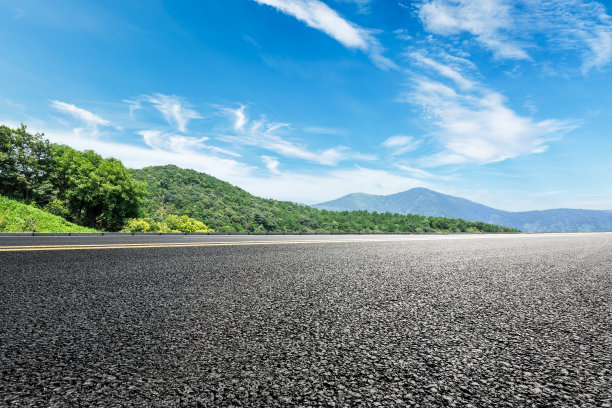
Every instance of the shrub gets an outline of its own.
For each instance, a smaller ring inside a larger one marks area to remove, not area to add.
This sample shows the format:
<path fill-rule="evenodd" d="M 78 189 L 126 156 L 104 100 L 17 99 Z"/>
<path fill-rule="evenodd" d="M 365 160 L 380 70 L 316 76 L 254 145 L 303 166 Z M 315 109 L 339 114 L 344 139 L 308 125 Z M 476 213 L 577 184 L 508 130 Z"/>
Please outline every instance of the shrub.
<path fill-rule="evenodd" d="M 60 216 L 64 218 L 68 218 L 70 216 L 70 212 L 64 202 L 56 199 L 50 202 L 44 206 L 43 210 L 55 215 Z"/>
<path fill-rule="evenodd" d="M 143 219 L 130 219 L 126 224 L 123 229 L 122 231 L 125 232 L 151 232 L 151 226 L 147 220 Z"/>
<path fill-rule="evenodd" d="M 184 215 L 182 216 L 178 216 L 173 214 L 169 214 L 163 222 L 171 231 L 176 232 L 211 232 L 212 230 L 208 228 L 205 224 L 199 221 Z"/>
<path fill-rule="evenodd" d="M 207 227 L 204 223 L 189 217 L 170 214 L 163 221 L 159 222 L 149 219 L 130 219 L 121 232 L 212 232 L 213 230 Z"/>

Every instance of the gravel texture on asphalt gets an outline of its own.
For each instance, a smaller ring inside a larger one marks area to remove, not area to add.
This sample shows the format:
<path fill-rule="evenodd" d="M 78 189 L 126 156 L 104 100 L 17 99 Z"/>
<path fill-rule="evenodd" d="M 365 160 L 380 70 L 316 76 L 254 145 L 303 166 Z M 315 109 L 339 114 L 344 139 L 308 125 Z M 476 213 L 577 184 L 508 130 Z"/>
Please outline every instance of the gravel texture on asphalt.
<path fill-rule="evenodd" d="M 327 407 L 418 406 L 496 407 L 531 406 L 612 406 L 612 233 L 562 237 L 557 236 L 462 239 L 432 239 L 419 241 L 220 247 L 124 249 L 79 251 L 0 253 L 0 406 L 272 406 L 323 406 Z"/>

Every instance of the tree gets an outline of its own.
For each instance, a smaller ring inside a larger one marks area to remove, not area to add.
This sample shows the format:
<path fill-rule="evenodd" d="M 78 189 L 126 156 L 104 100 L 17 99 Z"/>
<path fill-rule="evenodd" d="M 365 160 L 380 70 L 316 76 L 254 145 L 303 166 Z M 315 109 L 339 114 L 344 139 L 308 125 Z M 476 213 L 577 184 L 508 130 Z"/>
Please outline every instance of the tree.
<path fill-rule="evenodd" d="M 133 179 L 128 171 L 119 160 L 109 158 L 105 159 L 91 150 L 81 152 L 64 145 L 52 145 L 53 172 L 51 179 L 54 185 L 58 187 L 58 197 L 67 207 L 74 222 L 86 226 L 113 231 L 120 230 L 128 219 L 137 217 L 139 213 L 139 206 L 147 191 L 143 184 Z"/>
<path fill-rule="evenodd" d="M 49 177 L 51 162 L 51 149 L 48 140 L 44 139 L 42 134 L 31 135 L 23 124 L 19 129 L 12 129 L 6 126 L 0 126 L 0 194 L 28 202 L 35 202 L 42 205 L 49 201 L 53 188 L 49 181 Z"/>

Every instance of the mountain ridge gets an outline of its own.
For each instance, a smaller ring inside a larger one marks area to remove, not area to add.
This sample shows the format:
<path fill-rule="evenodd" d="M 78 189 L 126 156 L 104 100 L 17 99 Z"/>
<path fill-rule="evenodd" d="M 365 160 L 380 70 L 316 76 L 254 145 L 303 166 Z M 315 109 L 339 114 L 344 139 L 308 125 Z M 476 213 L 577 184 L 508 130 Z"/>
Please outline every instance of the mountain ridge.
<path fill-rule="evenodd" d="M 131 169 L 130 174 L 137 180 L 145 183 L 149 192 L 142 204 L 143 216 L 150 218 L 154 221 L 161 221 L 167 214 L 184 215 L 200 221 L 216 231 L 292 232 L 518 232 L 514 230 L 478 222 L 469 222 L 458 219 L 427 217 L 419 215 L 375 214 L 365 211 L 345 212 L 322 211 L 309 206 L 257 197 L 238 187 L 201 172 L 172 165 L 147 167 L 140 169 Z"/>
<path fill-rule="evenodd" d="M 494 224 L 517 229 L 527 232 L 573 232 L 612 231 L 612 210 L 589 210 L 565 208 L 513 212 L 497 209 L 459 197 L 441 193 L 422 187 L 412 189 L 389 195 L 374 195 L 363 193 L 352 193 L 334 200 L 312 205 L 314 208 L 338 211 L 352 211 L 359 210 L 405 214 L 409 213 L 427 216 L 458 218 L 470 221 L 476 221 Z"/>

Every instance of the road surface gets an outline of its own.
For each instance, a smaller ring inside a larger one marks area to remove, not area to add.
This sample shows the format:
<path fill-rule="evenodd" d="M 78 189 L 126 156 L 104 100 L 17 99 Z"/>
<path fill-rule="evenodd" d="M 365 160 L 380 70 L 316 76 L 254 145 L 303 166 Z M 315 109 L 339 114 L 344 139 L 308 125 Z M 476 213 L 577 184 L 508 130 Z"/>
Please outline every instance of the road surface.
<path fill-rule="evenodd" d="M 612 233 L 587 234 L 406 236 L 160 236 L 0 237 L 0 406 L 347 406 L 612 406 Z"/>

